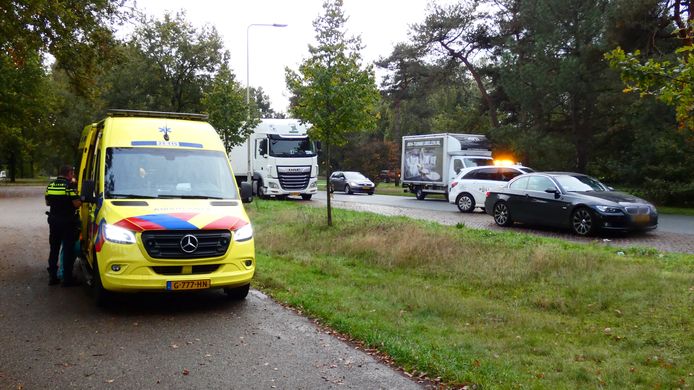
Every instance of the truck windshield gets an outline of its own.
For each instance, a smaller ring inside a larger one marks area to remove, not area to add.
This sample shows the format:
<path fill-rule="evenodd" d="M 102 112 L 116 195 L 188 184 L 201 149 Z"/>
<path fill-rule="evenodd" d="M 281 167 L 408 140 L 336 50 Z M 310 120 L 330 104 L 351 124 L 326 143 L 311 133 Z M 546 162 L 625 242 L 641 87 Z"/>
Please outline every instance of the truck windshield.
<path fill-rule="evenodd" d="M 493 165 L 493 159 L 483 158 L 465 157 L 467 158 L 464 158 L 465 167 L 487 166 L 492 165 Z"/>
<path fill-rule="evenodd" d="M 316 155 L 313 144 L 308 138 L 277 138 L 273 137 L 269 139 L 270 146 L 269 151 L 270 156 L 277 157 L 311 157 Z"/>
<path fill-rule="evenodd" d="M 127 198 L 188 198 L 211 199 L 238 199 L 237 193 L 225 154 L 220 151 L 154 148 L 108 148 L 106 152 L 105 167 L 105 197 L 110 199 Z"/>

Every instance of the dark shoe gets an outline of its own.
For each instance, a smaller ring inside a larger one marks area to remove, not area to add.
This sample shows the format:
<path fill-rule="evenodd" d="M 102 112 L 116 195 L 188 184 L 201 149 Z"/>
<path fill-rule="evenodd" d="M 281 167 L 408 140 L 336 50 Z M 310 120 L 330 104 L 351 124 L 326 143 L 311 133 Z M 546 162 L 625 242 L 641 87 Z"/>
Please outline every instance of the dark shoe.
<path fill-rule="evenodd" d="M 81 284 L 81 282 L 73 279 L 74 280 L 64 280 L 62 284 L 62 287 L 69 287 L 80 286 Z"/>
<path fill-rule="evenodd" d="M 56 277 L 50 277 L 49 280 L 48 284 L 49 286 L 56 285 L 60 283 L 60 279 L 59 279 Z"/>

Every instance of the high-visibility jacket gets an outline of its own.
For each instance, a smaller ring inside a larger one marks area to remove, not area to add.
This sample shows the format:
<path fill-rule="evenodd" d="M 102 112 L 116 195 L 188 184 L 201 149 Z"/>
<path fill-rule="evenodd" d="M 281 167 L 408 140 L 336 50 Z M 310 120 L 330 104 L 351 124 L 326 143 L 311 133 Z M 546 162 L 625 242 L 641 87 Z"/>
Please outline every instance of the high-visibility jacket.
<path fill-rule="evenodd" d="M 76 207 L 72 204 L 73 200 L 79 199 L 75 189 L 67 179 L 63 177 L 59 177 L 47 186 L 45 193 L 46 202 L 50 207 L 49 215 L 61 218 L 74 218 L 76 211 Z"/>

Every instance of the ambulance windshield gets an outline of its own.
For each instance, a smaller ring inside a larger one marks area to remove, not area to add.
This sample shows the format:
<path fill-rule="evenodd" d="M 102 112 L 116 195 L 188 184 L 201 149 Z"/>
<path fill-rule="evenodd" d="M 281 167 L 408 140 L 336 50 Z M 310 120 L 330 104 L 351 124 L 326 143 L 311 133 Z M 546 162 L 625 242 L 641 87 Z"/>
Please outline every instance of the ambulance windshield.
<path fill-rule="evenodd" d="M 207 199 L 238 199 L 236 188 L 233 184 L 233 178 L 225 154 L 220 151 L 162 148 L 108 148 L 106 152 L 105 169 L 105 197 L 111 199 L 134 198 L 180 198 Z"/>

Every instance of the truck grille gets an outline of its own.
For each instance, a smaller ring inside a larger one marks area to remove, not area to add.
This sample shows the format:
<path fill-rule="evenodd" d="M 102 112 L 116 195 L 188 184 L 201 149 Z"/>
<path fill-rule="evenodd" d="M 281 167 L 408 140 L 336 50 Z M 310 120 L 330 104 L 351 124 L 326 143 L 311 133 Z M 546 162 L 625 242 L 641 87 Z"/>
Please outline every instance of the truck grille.
<path fill-rule="evenodd" d="M 143 244 L 148 254 L 153 258 L 178 259 L 189 259 L 215 257 L 223 256 L 226 253 L 231 241 L 231 232 L 227 230 L 174 230 L 170 231 L 144 231 L 141 236 Z"/>
<path fill-rule="evenodd" d="M 311 168 L 310 166 L 291 167 L 278 167 L 278 175 L 281 187 L 285 190 L 302 190 L 307 188 L 310 180 Z"/>

